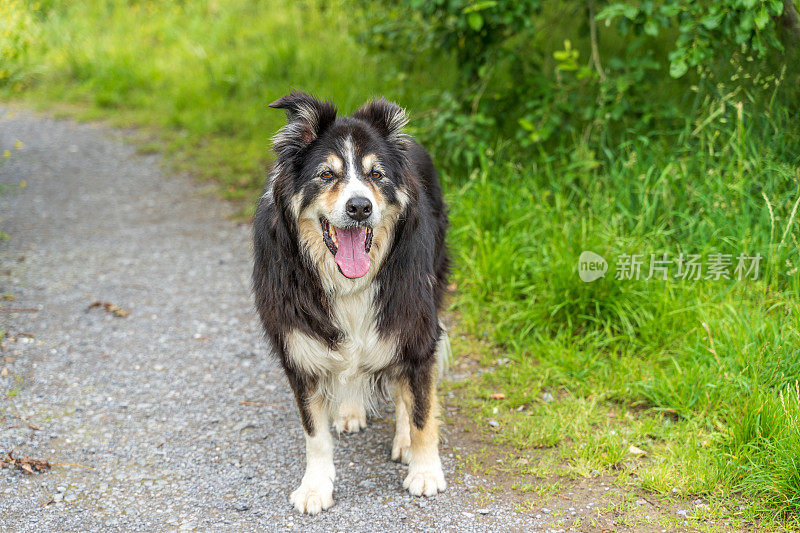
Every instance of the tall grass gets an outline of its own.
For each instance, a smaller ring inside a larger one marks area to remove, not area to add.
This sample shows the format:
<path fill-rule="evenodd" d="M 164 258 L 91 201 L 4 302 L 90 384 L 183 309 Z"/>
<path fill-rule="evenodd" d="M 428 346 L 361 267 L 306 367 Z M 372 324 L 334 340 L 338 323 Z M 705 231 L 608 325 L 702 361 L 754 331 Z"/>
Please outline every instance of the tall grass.
<path fill-rule="evenodd" d="M 459 329 L 502 349 L 511 362 L 497 365 L 492 350 L 483 359 L 493 368 L 465 386 L 478 400 L 490 390 L 505 391 L 505 401 L 471 403 L 479 413 L 501 420 L 500 438 L 520 448 L 556 446 L 559 463 L 584 476 L 596 471 L 624 471 L 631 443 L 649 451 L 649 458 L 634 470 L 638 484 L 652 491 L 725 496 L 734 491 L 748 496 L 761 514 L 795 521 L 798 514 L 800 435 L 797 381 L 800 377 L 800 244 L 800 130 L 781 99 L 781 80 L 758 96 L 739 89 L 699 90 L 682 129 L 641 137 L 593 154 L 579 139 L 566 137 L 557 149 L 520 162 L 507 144 L 472 154 L 473 168 L 464 176 L 442 171 L 452 218 L 451 245 L 456 262 L 454 306 L 462 320 Z M 253 199 L 263 179 L 269 138 L 284 119 L 265 105 L 294 86 L 332 99 L 347 112 L 373 94 L 386 94 L 419 113 L 428 96 L 449 86 L 455 69 L 443 59 L 400 74 L 390 58 L 370 56 L 354 41 L 350 5 L 320 1 L 126 2 L 119 0 L 47 1 L 37 9 L 11 0 L 0 0 L 0 5 L 14 5 L 15 18 L 0 14 L 20 52 L 7 61 L 1 94 L 36 102 L 74 102 L 92 115 L 151 128 L 170 161 L 200 177 L 215 179 L 227 196 Z M 622 254 L 643 254 L 645 278 L 650 254 L 700 254 L 707 263 L 712 253 L 763 255 L 757 280 L 614 280 L 616 261 Z M 610 269 L 604 278 L 586 284 L 578 277 L 577 260 L 585 249 L 608 259 Z M 416 131 L 423 138 L 459 139 L 459 131 Z M 553 393 L 557 401 L 542 402 L 542 391 Z"/>
<path fill-rule="evenodd" d="M 776 107 L 766 119 L 759 107 L 721 100 L 707 102 L 723 111 L 713 115 L 706 110 L 690 118 L 677 146 L 640 139 L 609 152 L 594 170 L 577 163 L 568 154 L 548 156 L 526 166 L 506 162 L 502 154 L 482 156 L 472 176 L 452 192 L 454 247 L 458 255 L 458 308 L 468 329 L 506 350 L 513 361 L 471 387 L 477 395 L 498 390 L 508 391 L 505 439 L 518 446 L 562 446 L 574 467 L 611 468 L 622 461 L 631 442 L 654 451 L 655 459 L 638 472 L 641 484 L 651 490 L 709 495 L 739 490 L 755 499 L 759 512 L 795 520 L 800 484 L 796 386 L 800 375 L 800 310 L 798 272 L 800 225 L 800 164 L 790 118 Z M 699 254 L 706 263 L 715 252 L 732 255 L 731 280 L 646 279 L 649 254 Z M 578 256 L 587 249 L 606 257 L 611 267 L 605 278 L 586 284 L 577 276 Z M 644 254 L 641 280 L 614 280 L 615 259 L 622 254 Z M 738 280 L 733 273 L 738 253 L 763 256 L 758 280 Z M 602 405 L 616 405 L 638 414 L 627 433 L 601 419 Z M 570 408 L 562 409 L 541 405 L 541 390 L 560 391 Z M 495 402 L 482 408 L 496 417 Z M 521 417 L 515 411 L 527 406 L 533 408 Z"/>

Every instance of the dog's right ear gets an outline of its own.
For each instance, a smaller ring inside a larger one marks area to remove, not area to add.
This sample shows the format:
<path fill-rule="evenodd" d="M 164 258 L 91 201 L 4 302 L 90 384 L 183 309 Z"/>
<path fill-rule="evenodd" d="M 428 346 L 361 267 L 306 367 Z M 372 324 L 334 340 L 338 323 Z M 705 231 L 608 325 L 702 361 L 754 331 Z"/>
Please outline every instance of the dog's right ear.
<path fill-rule="evenodd" d="M 336 108 L 329 101 L 321 101 L 301 91 L 295 91 L 269 104 L 270 108 L 285 109 L 287 118 L 287 125 L 276 140 L 276 149 L 280 149 L 279 143 L 288 142 L 296 147 L 302 147 L 313 141 L 335 121 L 337 112 Z"/>

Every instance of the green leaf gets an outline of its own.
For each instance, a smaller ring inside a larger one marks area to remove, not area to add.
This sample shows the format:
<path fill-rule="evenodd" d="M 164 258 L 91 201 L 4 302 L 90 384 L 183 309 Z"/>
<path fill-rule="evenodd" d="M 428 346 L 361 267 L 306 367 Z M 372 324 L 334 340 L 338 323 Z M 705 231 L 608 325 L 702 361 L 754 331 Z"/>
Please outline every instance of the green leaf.
<path fill-rule="evenodd" d="M 753 29 L 754 22 L 753 19 L 753 15 L 751 11 L 746 11 L 743 15 L 740 21 L 739 25 L 744 31 L 749 32 Z"/>
<path fill-rule="evenodd" d="M 757 28 L 760 29 L 764 29 L 770 21 L 770 17 L 768 11 L 765 7 L 762 7 L 757 14 L 754 21 Z"/>
<path fill-rule="evenodd" d="M 671 62 L 670 69 L 670 75 L 674 78 L 679 78 L 686 73 L 688 69 L 688 65 L 684 59 L 679 59 Z"/>
<path fill-rule="evenodd" d="M 480 31 L 483 26 L 484 22 L 483 18 L 480 13 L 476 12 L 470 12 L 467 17 L 467 21 L 470 27 L 475 31 Z"/>
<path fill-rule="evenodd" d="M 718 27 L 724 15 L 722 12 L 717 14 L 711 14 L 707 15 L 700 20 L 701 24 L 705 27 L 710 30 L 714 29 Z"/>
<path fill-rule="evenodd" d="M 466 14 L 483 10 L 497 6 L 497 1 L 491 0 L 485 0 L 487 1 L 478 2 L 470 6 L 464 8 L 463 13 Z"/>
<path fill-rule="evenodd" d="M 640 10 L 638 6 L 628 4 L 623 6 L 622 11 L 623 15 L 630 20 L 634 20 L 637 16 Z"/>
<path fill-rule="evenodd" d="M 535 130 L 535 126 L 528 119 L 524 118 L 520 118 L 519 120 L 518 118 L 518 124 L 525 130 L 531 132 Z"/>
<path fill-rule="evenodd" d="M 585 65 L 580 66 L 576 74 L 577 79 L 581 80 L 588 78 L 595 77 L 596 75 L 595 71 L 591 68 Z"/>
<path fill-rule="evenodd" d="M 659 12 L 663 15 L 667 17 L 672 17 L 676 15 L 681 12 L 681 6 L 677 3 L 666 3 L 659 7 Z"/>
<path fill-rule="evenodd" d="M 557 68 L 560 70 L 569 71 L 573 71 L 578 68 L 577 61 L 579 54 L 578 50 L 573 50 L 570 40 L 564 40 L 564 50 L 553 52 L 553 57 L 558 61 Z"/>
<path fill-rule="evenodd" d="M 654 37 L 658 35 L 658 26 L 654 20 L 648 20 L 644 25 L 644 31 L 646 34 Z"/>

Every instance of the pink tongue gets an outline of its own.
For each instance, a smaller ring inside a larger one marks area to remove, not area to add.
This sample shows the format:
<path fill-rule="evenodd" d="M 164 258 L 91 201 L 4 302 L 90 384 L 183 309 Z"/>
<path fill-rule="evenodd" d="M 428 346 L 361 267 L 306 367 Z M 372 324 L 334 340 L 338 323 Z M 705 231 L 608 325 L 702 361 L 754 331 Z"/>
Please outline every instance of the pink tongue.
<path fill-rule="evenodd" d="M 344 229 L 336 228 L 336 233 L 338 240 L 338 244 L 337 251 L 335 255 L 335 261 L 345 276 L 352 279 L 364 276 L 367 272 L 370 266 L 370 260 L 365 248 L 365 230 L 364 226 Z"/>

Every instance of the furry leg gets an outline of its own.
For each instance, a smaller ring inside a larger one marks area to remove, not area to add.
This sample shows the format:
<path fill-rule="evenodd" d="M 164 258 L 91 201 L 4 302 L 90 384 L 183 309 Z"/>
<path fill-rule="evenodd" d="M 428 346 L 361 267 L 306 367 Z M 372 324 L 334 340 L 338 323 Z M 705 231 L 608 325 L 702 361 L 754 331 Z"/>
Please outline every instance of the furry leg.
<path fill-rule="evenodd" d="M 392 460 L 401 462 L 404 464 L 409 464 L 411 453 L 410 420 L 408 410 L 401 394 L 399 384 L 393 392 L 393 397 L 395 404 L 396 426 L 396 430 L 393 442 L 391 456 Z"/>
<path fill-rule="evenodd" d="M 333 483 L 335 476 L 335 469 L 333 461 L 333 440 L 330 432 L 327 412 L 319 398 L 315 396 L 309 399 L 307 409 L 312 423 L 311 434 L 307 430 L 305 435 L 306 445 L 306 469 L 300 486 L 291 495 L 290 499 L 295 508 L 302 513 L 317 514 L 333 505 Z"/>
<path fill-rule="evenodd" d="M 404 488 L 408 490 L 411 495 L 418 496 L 424 495 L 429 497 L 445 490 L 447 485 L 443 473 L 438 447 L 439 436 L 438 431 L 439 424 L 437 418 L 439 411 L 435 379 L 430 379 L 430 389 L 427 394 L 413 394 L 408 384 L 401 388 L 405 404 L 414 407 L 416 402 L 429 402 L 428 408 L 422 410 L 427 413 L 422 424 L 419 428 L 415 419 L 410 426 L 410 457 L 408 474 L 403 483 Z"/>

